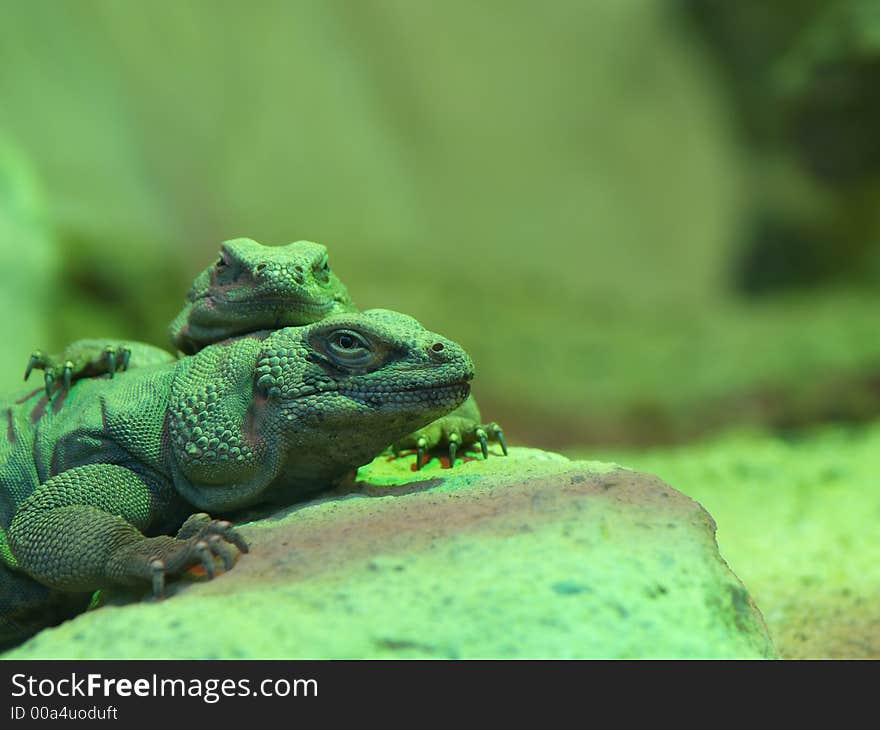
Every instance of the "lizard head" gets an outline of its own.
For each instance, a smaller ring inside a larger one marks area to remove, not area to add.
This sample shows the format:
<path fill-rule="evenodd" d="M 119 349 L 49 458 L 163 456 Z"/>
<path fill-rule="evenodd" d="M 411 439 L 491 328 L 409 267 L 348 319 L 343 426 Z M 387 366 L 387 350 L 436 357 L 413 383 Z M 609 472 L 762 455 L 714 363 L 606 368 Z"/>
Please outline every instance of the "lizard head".
<path fill-rule="evenodd" d="M 311 491 L 330 487 L 357 467 L 369 462 L 390 444 L 456 408 L 466 399 L 473 374 L 472 360 L 459 345 L 425 329 L 414 318 L 384 309 L 334 315 L 311 325 L 260 333 L 206 348 L 184 364 L 171 393 L 171 435 L 177 470 L 174 481 L 186 499 L 207 511 L 232 509 L 262 501 L 290 501 Z"/>
<path fill-rule="evenodd" d="M 353 311 L 354 307 L 346 288 L 330 269 L 326 246 L 308 241 L 300 241 L 280 246 L 265 246 L 246 237 L 223 242 L 216 260 L 197 276 L 189 293 L 185 307 L 172 324 L 170 332 L 173 344 L 184 353 L 192 354 L 204 346 L 236 335 L 266 329 L 309 324 L 335 312 Z"/>

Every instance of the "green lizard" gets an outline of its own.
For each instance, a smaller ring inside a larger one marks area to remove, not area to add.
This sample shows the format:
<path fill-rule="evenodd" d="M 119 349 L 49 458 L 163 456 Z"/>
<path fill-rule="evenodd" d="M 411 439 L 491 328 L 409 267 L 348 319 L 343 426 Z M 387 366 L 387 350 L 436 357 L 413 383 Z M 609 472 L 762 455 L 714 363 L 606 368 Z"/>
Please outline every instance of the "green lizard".
<path fill-rule="evenodd" d="M 202 348 L 196 355 L 132 368 L 114 378 L 83 378 L 50 400 L 42 388 L 3 402 L 6 437 L 0 445 L 0 641 L 16 641 L 85 607 L 93 591 L 116 584 L 151 585 L 160 597 L 166 578 L 202 564 L 209 578 L 215 575 L 215 556 L 231 569 L 236 548 L 246 553 L 247 546 L 228 521 L 214 520 L 204 512 L 225 513 L 259 503 L 290 503 L 316 490 L 329 488 L 369 461 L 389 443 L 458 407 L 468 396 L 474 365 L 460 346 L 425 329 L 411 317 L 384 310 L 333 315 L 312 325 L 253 333 Z"/>
<path fill-rule="evenodd" d="M 169 334 L 175 348 L 184 354 L 194 354 L 204 347 L 231 337 L 259 330 L 313 323 L 333 313 L 357 311 L 346 288 L 329 266 L 326 246 L 308 241 L 300 241 L 282 246 L 266 246 L 242 237 L 223 243 L 217 260 L 200 273 L 194 281 L 184 307 L 171 324 Z M 152 350 L 141 349 L 132 360 L 130 342 L 80 339 L 58 356 L 48 356 L 38 351 L 32 354 L 25 373 L 26 380 L 35 367 L 45 370 L 46 393 L 67 388 L 78 378 L 110 373 L 111 378 L 117 370 L 141 365 L 141 357 L 152 363 L 159 355 Z M 393 450 L 415 449 L 417 468 L 421 468 L 426 453 L 439 445 L 448 447 L 450 466 L 454 466 L 459 447 L 479 443 L 484 459 L 489 456 L 488 440 L 497 440 L 506 456 L 507 450 L 503 430 L 495 423 L 483 424 L 476 401 L 470 397 L 458 410 L 397 441 Z"/>

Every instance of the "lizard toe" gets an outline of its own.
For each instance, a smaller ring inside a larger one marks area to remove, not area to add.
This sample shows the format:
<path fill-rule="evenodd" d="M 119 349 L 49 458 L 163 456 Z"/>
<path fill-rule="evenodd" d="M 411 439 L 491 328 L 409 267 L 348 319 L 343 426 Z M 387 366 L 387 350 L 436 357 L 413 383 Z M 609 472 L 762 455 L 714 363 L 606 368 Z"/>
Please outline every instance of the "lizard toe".
<path fill-rule="evenodd" d="M 176 535 L 177 539 L 186 541 L 209 540 L 214 536 L 224 543 L 228 543 L 235 546 L 241 552 L 246 554 L 249 550 L 249 546 L 242 536 L 236 531 L 231 522 L 224 520 L 215 520 L 205 513 L 197 513 L 190 516 L 185 522 Z"/>
<path fill-rule="evenodd" d="M 107 366 L 110 377 L 113 378 L 117 369 L 116 350 L 115 346 L 108 346 L 105 350 L 107 362 Z"/>
<path fill-rule="evenodd" d="M 503 430 L 495 421 L 488 424 L 484 424 L 478 428 L 475 432 L 481 443 L 485 459 L 488 455 L 487 441 L 490 440 L 497 442 L 500 446 L 504 456 L 508 456 L 508 449 Z"/>
<path fill-rule="evenodd" d="M 157 557 L 155 557 L 150 560 L 149 568 L 150 567 L 153 597 L 157 600 L 161 599 L 164 595 L 165 585 L 165 562 Z"/>
<path fill-rule="evenodd" d="M 72 378 L 73 366 L 74 368 L 73 362 L 68 360 L 64 362 L 63 369 L 63 388 L 65 391 L 69 391 L 71 386 Z"/>
<path fill-rule="evenodd" d="M 427 440 L 424 436 L 420 436 L 417 441 L 417 451 L 416 470 L 420 470 L 424 461 L 424 457 L 427 451 Z"/>
<path fill-rule="evenodd" d="M 29 378 L 31 373 L 35 368 L 42 369 L 46 367 L 46 361 L 45 357 L 41 351 L 37 350 L 31 354 L 25 371 L 24 378 L 26 382 Z"/>
<path fill-rule="evenodd" d="M 489 452 L 488 449 L 487 433 L 484 428 L 480 427 L 476 429 L 475 434 L 480 443 L 482 453 L 484 459 L 488 459 Z"/>
<path fill-rule="evenodd" d="M 214 563 L 214 555 L 209 546 L 208 542 L 204 540 L 200 540 L 195 543 L 195 550 L 199 560 L 207 575 L 208 579 L 213 579 L 216 574 L 216 569 Z"/>
<path fill-rule="evenodd" d="M 221 558 L 225 571 L 230 570 L 234 564 L 234 557 L 233 553 L 223 540 L 220 535 L 215 534 L 208 537 L 208 544 L 212 554 Z"/>
<path fill-rule="evenodd" d="M 229 521 L 217 521 L 211 527 L 212 533 L 222 540 L 235 546 L 240 552 L 245 554 L 249 552 L 249 546 L 247 542 L 233 526 Z"/>
<path fill-rule="evenodd" d="M 448 435 L 450 468 L 454 467 L 458 448 L 461 442 L 461 436 L 456 431 Z"/>

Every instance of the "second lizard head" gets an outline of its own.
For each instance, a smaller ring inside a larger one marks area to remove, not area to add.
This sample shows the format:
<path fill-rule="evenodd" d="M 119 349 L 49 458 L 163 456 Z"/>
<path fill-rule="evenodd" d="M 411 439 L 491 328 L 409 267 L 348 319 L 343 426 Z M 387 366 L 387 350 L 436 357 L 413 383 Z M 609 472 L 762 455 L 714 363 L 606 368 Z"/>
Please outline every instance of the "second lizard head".
<path fill-rule="evenodd" d="M 246 237 L 223 242 L 217 259 L 194 280 L 184 308 L 171 325 L 170 332 L 172 343 L 184 353 L 193 354 L 206 345 L 244 333 L 288 326 L 300 326 L 317 321 L 331 314 L 355 310 L 346 288 L 330 268 L 326 246 L 308 241 L 299 241 L 281 246 L 265 246 Z"/>

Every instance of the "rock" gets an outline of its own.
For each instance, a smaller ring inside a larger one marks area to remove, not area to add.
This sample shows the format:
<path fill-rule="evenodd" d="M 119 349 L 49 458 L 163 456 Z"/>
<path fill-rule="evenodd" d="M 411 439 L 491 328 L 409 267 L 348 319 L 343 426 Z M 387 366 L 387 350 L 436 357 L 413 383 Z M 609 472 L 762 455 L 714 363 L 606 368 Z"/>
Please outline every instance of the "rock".
<path fill-rule="evenodd" d="M 701 506 L 652 476 L 604 463 L 579 461 L 532 449 L 514 448 L 506 459 L 494 453 L 488 461 L 468 458 L 449 471 L 436 459 L 416 473 L 411 458 L 380 458 L 360 471 L 358 484 L 241 527 L 253 549 L 229 572 L 212 581 L 180 581 L 169 600 L 104 606 L 40 634 L 8 655 L 12 657 L 345 658 L 770 658 L 775 654 L 760 612 L 717 551 L 714 521 Z"/>

